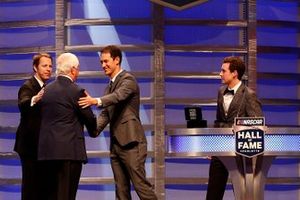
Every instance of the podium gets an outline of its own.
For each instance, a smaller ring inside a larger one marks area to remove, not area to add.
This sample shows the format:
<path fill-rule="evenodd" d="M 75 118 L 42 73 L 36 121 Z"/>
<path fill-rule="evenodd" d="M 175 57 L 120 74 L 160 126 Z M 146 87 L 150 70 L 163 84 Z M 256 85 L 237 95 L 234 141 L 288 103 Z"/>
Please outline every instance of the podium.
<path fill-rule="evenodd" d="M 167 131 L 167 154 L 172 157 L 193 157 L 216 156 L 221 160 L 228 170 L 233 184 L 235 199 L 238 200 L 264 200 L 264 189 L 269 168 L 271 167 L 272 161 L 276 156 L 300 157 L 300 128 L 288 127 L 281 128 L 267 127 L 265 130 L 265 134 L 264 138 L 265 142 L 265 149 L 263 154 L 250 158 L 235 154 L 235 137 L 231 128 L 181 128 Z"/>

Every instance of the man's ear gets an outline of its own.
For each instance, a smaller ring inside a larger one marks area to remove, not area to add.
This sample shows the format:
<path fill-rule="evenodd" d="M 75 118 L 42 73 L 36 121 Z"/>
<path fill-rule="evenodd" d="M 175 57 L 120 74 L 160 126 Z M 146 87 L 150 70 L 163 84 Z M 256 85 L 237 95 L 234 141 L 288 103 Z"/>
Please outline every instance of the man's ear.
<path fill-rule="evenodd" d="M 78 70 L 74 67 L 72 67 L 70 72 L 73 76 L 74 75 L 76 74 L 76 70 Z"/>
<path fill-rule="evenodd" d="M 231 73 L 233 73 L 235 77 L 238 77 L 238 73 L 237 70 L 235 70 Z"/>
<path fill-rule="evenodd" d="M 34 73 L 35 72 L 37 72 L 37 70 L 36 66 L 33 66 Z"/>
<path fill-rule="evenodd" d="M 120 57 L 116 57 L 115 59 L 118 63 L 119 65 L 120 63 Z"/>

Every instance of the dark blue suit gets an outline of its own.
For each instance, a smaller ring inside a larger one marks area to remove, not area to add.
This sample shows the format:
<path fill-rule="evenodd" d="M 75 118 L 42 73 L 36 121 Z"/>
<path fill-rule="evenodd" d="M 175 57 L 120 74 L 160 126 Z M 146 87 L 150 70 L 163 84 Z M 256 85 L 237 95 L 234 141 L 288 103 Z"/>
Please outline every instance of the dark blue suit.
<path fill-rule="evenodd" d="M 82 163 L 87 163 L 87 158 L 84 135 L 84 125 L 85 125 L 90 136 L 95 137 L 97 136 L 96 127 L 96 119 L 90 107 L 84 109 L 80 108 L 77 102 L 80 97 L 84 96 L 84 90 L 74 83 L 68 77 L 62 76 L 58 76 L 56 80 L 48 85 L 45 89 L 45 92 L 41 102 L 42 109 L 42 119 L 40 133 L 38 152 L 38 159 L 43 161 L 45 170 L 45 199 L 58 200 L 75 200 L 77 190 L 82 167 Z"/>

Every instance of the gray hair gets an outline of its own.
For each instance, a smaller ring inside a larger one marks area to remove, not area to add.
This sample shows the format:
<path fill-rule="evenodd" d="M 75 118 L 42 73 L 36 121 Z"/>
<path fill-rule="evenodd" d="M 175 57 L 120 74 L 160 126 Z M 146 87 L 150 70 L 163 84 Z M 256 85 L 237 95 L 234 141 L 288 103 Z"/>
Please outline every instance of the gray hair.
<path fill-rule="evenodd" d="M 71 53 L 63 53 L 57 58 L 56 63 L 56 75 L 68 75 L 73 67 L 78 68 L 79 66 L 79 61 L 77 57 L 77 56 Z"/>

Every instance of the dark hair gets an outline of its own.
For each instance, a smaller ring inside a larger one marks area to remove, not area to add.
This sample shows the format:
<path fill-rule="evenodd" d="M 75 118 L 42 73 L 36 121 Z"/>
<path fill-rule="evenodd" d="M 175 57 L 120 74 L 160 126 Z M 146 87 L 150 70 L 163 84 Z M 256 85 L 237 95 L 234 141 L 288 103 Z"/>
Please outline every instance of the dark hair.
<path fill-rule="evenodd" d="M 121 50 L 116 46 L 114 45 L 109 45 L 105 47 L 99 52 L 104 53 L 110 53 L 111 57 L 114 59 L 118 57 L 119 57 L 120 60 L 119 65 L 121 65 L 122 59 L 122 54 Z"/>
<path fill-rule="evenodd" d="M 236 70 L 238 74 L 238 79 L 241 80 L 245 72 L 245 63 L 238 57 L 231 56 L 229 57 L 225 57 L 223 61 L 223 63 L 230 63 L 229 68 L 230 72 L 234 72 Z"/>
<path fill-rule="evenodd" d="M 50 54 L 46 53 L 39 53 L 33 56 L 33 65 L 32 63 L 33 67 L 33 71 L 36 72 L 34 68 L 34 67 L 38 67 L 39 63 L 40 63 L 40 59 L 43 57 L 45 57 L 51 59 L 52 62 L 53 60 Z"/>

